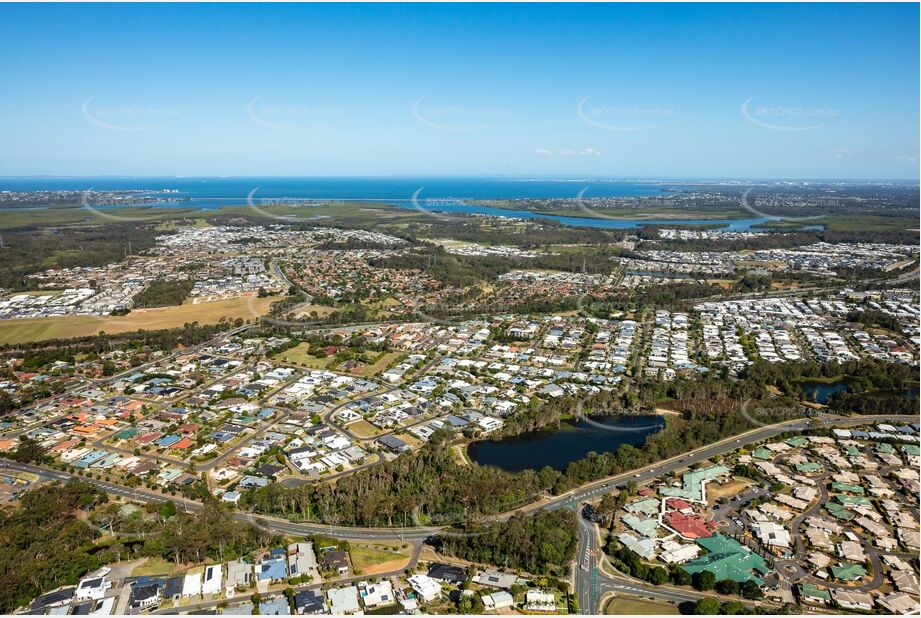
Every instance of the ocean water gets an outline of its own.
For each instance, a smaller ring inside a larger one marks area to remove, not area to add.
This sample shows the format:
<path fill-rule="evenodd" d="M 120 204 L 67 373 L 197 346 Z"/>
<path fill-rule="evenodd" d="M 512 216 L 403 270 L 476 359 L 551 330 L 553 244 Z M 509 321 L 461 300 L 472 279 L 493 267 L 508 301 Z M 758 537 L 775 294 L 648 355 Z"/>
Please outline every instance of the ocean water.
<path fill-rule="evenodd" d="M 75 190 L 115 191 L 140 190 L 145 196 L 164 198 L 162 202 L 146 203 L 151 207 L 192 207 L 204 209 L 275 202 L 306 200 L 375 201 L 427 212 L 471 213 L 529 219 L 538 218 L 553 220 L 571 226 L 623 229 L 666 223 L 678 225 L 719 225 L 728 230 L 741 231 L 770 219 L 764 218 L 736 219 L 615 219 L 543 215 L 523 210 L 505 209 L 469 204 L 468 200 L 505 199 L 576 198 L 582 191 L 584 197 L 632 197 L 665 195 L 682 187 L 681 182 L 635 181 L 582 178 L 551 179 L 448 177 L 351 177 L 347 178 L 219 177 L 0 177 L 0 191 Z"/>

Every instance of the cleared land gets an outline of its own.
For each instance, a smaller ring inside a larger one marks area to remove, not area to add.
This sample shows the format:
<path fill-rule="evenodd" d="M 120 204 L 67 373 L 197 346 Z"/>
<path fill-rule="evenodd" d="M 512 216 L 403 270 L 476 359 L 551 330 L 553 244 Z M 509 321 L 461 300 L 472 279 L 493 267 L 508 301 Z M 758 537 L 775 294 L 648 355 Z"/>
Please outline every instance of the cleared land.
<path fill-rule="evenodd" d="M 675 606 L 670 604 L 650 600 L 629 598 L 625 597 L 616 597 L 605 606 L 604 615 L 678 615 L 680 610 Z"/>
<path fill-rule="evenodd" d="M 748 487 L 757 484 L 749 479 L 734 477 L 733 480 L 724 484 L 707 484 L 707 502 L 711 505 L 716 503 L 719 499 L 732 496 L 742 492 Z"/>
<path fill-rule="evenodd" d="M 371 438 L 385 432 L 379 429 L 366 420 L 359 420 L 347 426 L 350 431 L 361 438 Z"/>
<path fill-rule="evenodd" d="M 237 318 L 254 319 L 266 314 L 271 304 L 279 298 L 267 298 L 244 297 L 235 299 L 170 307 L 136 310 L 125 316 L 68 316 L 45 318 L 0 320 L 0 344 L 23 343 L 59 338 L 70 338 L 97 335 L 103 332 L 110 334 L 140 330 L 159 330 L 180 327 L 187 323 L 212 324 L 219 322 L 222 317 L 232 320 Z"/>
<path fill-rule="evenodd" d="M 307 343 L 302 343 L 292 348 L 284 351 L 272 357 L 276 360 L 302 365 L 312 369 L 325 369 L 333 360 L 332 356 L 319 358 L 308 353 L 311 345 Z"/>
<path fill-rule="evenodd" d="M 357 573 L 364 575 L 372 575 L 399 569 L 407 563 L 410 557 L 411 549 L 409 545 L 405 545 L 399 542 L 377 542 L 372 544 L 366 543 L 351 543 L 349 551 L 353 566 Z"/>
<path fill-rule="evenodd" d="M 371 364 L 362 364 L 353 369 L 352 373 L 357 373 L 362 376 L 369 377 L 377 374 L 383 371 L 392 363 L 401 356 L 401 352 L 385 352 L 378 355 Z"/>

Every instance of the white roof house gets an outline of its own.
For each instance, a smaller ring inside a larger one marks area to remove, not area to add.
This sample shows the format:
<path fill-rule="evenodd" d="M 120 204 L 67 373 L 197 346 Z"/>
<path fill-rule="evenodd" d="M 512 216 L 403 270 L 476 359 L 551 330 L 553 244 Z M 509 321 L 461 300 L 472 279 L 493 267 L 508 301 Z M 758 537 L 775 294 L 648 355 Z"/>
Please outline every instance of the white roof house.
<path fill-rule="evenodd" d="M 206 566 L 203 581 L 201 588 L 202 594 L 216 594 L 220 593 L 222 586 L 222 568 L 220 564 Z"/>
<path fill-rule="evenodd" d="M 98 576 L 86 577 L 80 581 L 76 590 L 75 595 L 77 601 L 93 600 L 97 600 L 102 598 L 107 590 L 111 587 L 111 582 L 108 582 L 105 576 Z"/>
<path fill-rule="evenodd" d="M 182 595 L 184 597 L 189 597 L 198 596 L 201 594 L 202 586 L 202 573 L 190 573 L 185 575 L 183 582 Z"/>
<path fill-rule="evenodd" d="M 360 611 L 359 598 L 359 593 L 357 588 L 353 586 L 342 588 L 333 588 L 327 591 L 327 595 L 330 605 L 330 613 L 334 615 L 349 614 L 355 613 Z"/>
<path fill-rule="evenodd" d="M 514 597 L 508 592 L 503 590 L 491 593 L 491 594 L 480 596 L 486 610 L 493 611 L 514 606 Z"/>
<path fill-rule="evenodd" d="M 416 574 L 407 578 L 407 581 L 414 591 L 426 602 L 428 602 L 438 597 L 441 593 L 441 587 L 438 582 L 424 574 Z"/>
<path fill-rule="evenodd" d="M 395 599 L 393 588 L 389 580 L 366 585 L 361 592 L 362 603 L 366 609 L 372 609 L 384 605 L 392 604 Z"/>

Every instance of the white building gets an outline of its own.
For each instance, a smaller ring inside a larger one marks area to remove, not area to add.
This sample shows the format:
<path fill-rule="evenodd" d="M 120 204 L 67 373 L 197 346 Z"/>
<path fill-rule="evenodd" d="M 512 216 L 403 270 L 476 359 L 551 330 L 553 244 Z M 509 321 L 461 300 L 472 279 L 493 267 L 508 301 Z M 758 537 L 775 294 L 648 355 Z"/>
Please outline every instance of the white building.
<path fill-rule="evenodd" d="M 425 602 L 429 602 L 438 597 L 441 593 L 441 586 L 433 579 L 424 574 L 415 574 L 406 580 L 412 588 Z"/>
<path fill-rule="evenodd" d="M 201 588 L 202 594 L 219 594 L 222 587 L 222 568 L 220 564 L 210 565 L 205 568 L 204 576 Z"/>

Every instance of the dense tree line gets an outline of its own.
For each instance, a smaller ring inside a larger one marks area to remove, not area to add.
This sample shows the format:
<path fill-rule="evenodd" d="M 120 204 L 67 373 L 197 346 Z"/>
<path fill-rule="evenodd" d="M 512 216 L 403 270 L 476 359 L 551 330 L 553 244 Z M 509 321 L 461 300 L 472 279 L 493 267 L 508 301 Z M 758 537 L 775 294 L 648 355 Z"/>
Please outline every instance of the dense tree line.
<path fill-rule="evenodd" d="M 804 380 L 844 378 L 847 382 L 847 390 L 838 392 L 829 397 L 828 406 L 836 412 L 855 412 L 860 414 L 903 413 L 917 412 L 918 400 L 919 368 L 898 363 L 884 362 L 866 358 L 855 361 L 819 363 L 812 361 L 801 363 L 771 363 L 759 361 L 747 367 L 740 377 L 755 384 L 774 386 L 784 394 L 800 398 L 804 396 L 799 382 Z"/>
<path fill-rule="evenodd" d="M 0 570 L 3 574 L 5 584 L 0 587 L 0 612 L 7 613 L 25 604 L 42 592 L 66 584 L 73 584 L 85 573 L 100 566 L 100 560 L 85 549 L 96 538 L 97 532 L 76 516 L 80 510 L 87 510 L 105 501 L 107 497 L 88 484 L 74 482 L 63 486 L 49 485 L 27 492 L 22 496 L 18 510 L 0 515 Z"/>
<path fill-rule="evenodd" d="M 156 236 L 164 233 L 155 229 L 156 224 L 132 223 L 109 223 L 102 225 L 78 225 L 63 227 L 37 225 L 3 230 L 3 267 L 0 271 L 0 287 L 16 290 L 34 289 L 34 282 L 29 281 L 28 276 L 49 268 L 62 268 L 100 266 L 123 260 L 130 242 L 133 254 L 144 251 L 154 246 Z"/>
<path fill-rule="evenodd" d="M 506 521 L 485 527 L 473 526 L 466 528 L 460 535 L 440 535 L 435 541 L 441 552 L 477 563 L 492 564 L 508 568 L 520 569 L 533 574 L 552 574 L 563 575 L 568 572 L 566 565 L 574 558 L 578 542 L 577 515 L 570 510 L 561 509 L 554 511 L 542 511 L 532 516 L 517 515 Z"/>
<path fill-rule="evenodd" d="M 570 463 L 562 473 L 548 467 L 538 471 L 529 470 L 519 473 L 510 473 L 494 467 L 458 464 L 448 444 L 449 432 L 438 431 L 418 452 L 405 454 L 391 461 L 358 471 L 337 481 L 335 485 L 321 484 L 288 488 L 276 483 L 245 494 L 241 505 L 253 512 L 284 516 L 288 518 L 334 524 L 372 526 L 397 526 L 407 517 L 439 524 L 465 523 L 510 510 L 532 501 L 543 492 L 558 494 L 588 482 L 635 469 L 753 428 L 750 418 L 737 407 L 722 405 L 687 405 L 682 417 L 670 419 L 665 429 L 648 437 L 642 448 L 625 445 L 610 453 L 590 453 L 584 458 Z M 758 422 L 768 423 L 789 419 L 789 409 L 781 408 L 760 410 Z M 618 401 L 600 397 L 587 400 L 586 411 L 602 410 L 605 404 Z M 702 395 L 701 401 L 711 401 Z"/>
<path fill-rule="evenodd" d="M 87 573 L 107 563 L 144 557 L 159 557 L 179 563 L 206 560 L 224 561 L 248 555 L 260 548 L 282 540 L 252 526 L 235 521 L 229 512 L 213 498 L 206 501 L 205 508 L 193 514 L 178 512 L 173 504 L 148 505 L 148 510 L 126 510 L 123 504 L 107 502 L 107 496 L 88 483 L 74 480 L 64 485 L 52 484 L 43 485 L 24 494 L 17 509 L 0 514 L 0 570 L 4 575 L 4 585 L 0 587 L 0 612 L 10 613 L 43 592 L 65 585 L 74 584 Z M 100 532 L 112 533 L 112 537 L 100 542 Z"/>
<path fill-rule="evenodd" d="M 472 221 L 468 219 L 440 220 L 430 217 L 421 217 L 408 223 L 409 233 L 420 238 L 449 238 L 462 241 L 492 245 L 511 245 L 526 248 L 536 248 L 557 244 L 607 245 L 623 240 L 632 230 L 621 230 L 567 226 L 551 220 L 530 223 L 524 231 L 504 226 L 492 227 L 481 221 Z M 389 234 L 403 229 L 385 225 Z M 399 225 L 406 225 L 405 220 L 401 220 Z"/>
<path fill-rule="evenodd" d="M 180 345 L 186 347 L 197 345 L 206 342 L 224 331 L 243 325 L 242 318 L 232 321 L 223 321 L 210 325 L 201 325 L 197 322 L 187 323 L 183 327 L 159 330 L 141 330 L 116 334 L 101 333 L 97 335 L 66 339 L 51 339 L 27 343 L 7 344 L 0 347 L 0 356 L 23 356 L 27 368 L 38 368 L 59 360 L 72 361 L 76 354 L 99 354 L 117 349 L 154 350 L 169 351 Z"/>
<path fill-rule="evenodd" d="M 516 475 L 491 468 L 459 465 L 447 441 L 448 431 L 439 431 L 418 451 L 372 467 L 360 470 L 331 484 L 302 485 L 291 489 L 275 483 L 244 495 L 242 506 L 254 512 L 279 515 L 294 519 L 345 525 L 380 526 L 397 526 L 403 522 L 412 523 L 413 519 L 442 524 L 465 522 L 482 514 L 499 513 L 532 501 L 538 492 L 537 476 L 534 472 Z"/>
<path fill-rule="evenodd" d="M 866 327 L 872 327 L 876 326 L 888 329 L 895 332 L 901 332 L 901 325 L 899 321 L 896 317 L 889 313 L 874 309 L 866 309 L 863 311 L 852 311 L 847 314 L 846 319 L 850 322 L 860 323 Z"/>
<path fill-rule="evenodd" d="M 163 279 L 156 279 L 144 290 L 134 296 L 133 300 L 135 308 L 151 308 L 181 305 L 188 296 L 194 286 L 194 281 L 189 280 L 181 281 L 170 281 Z"/>

